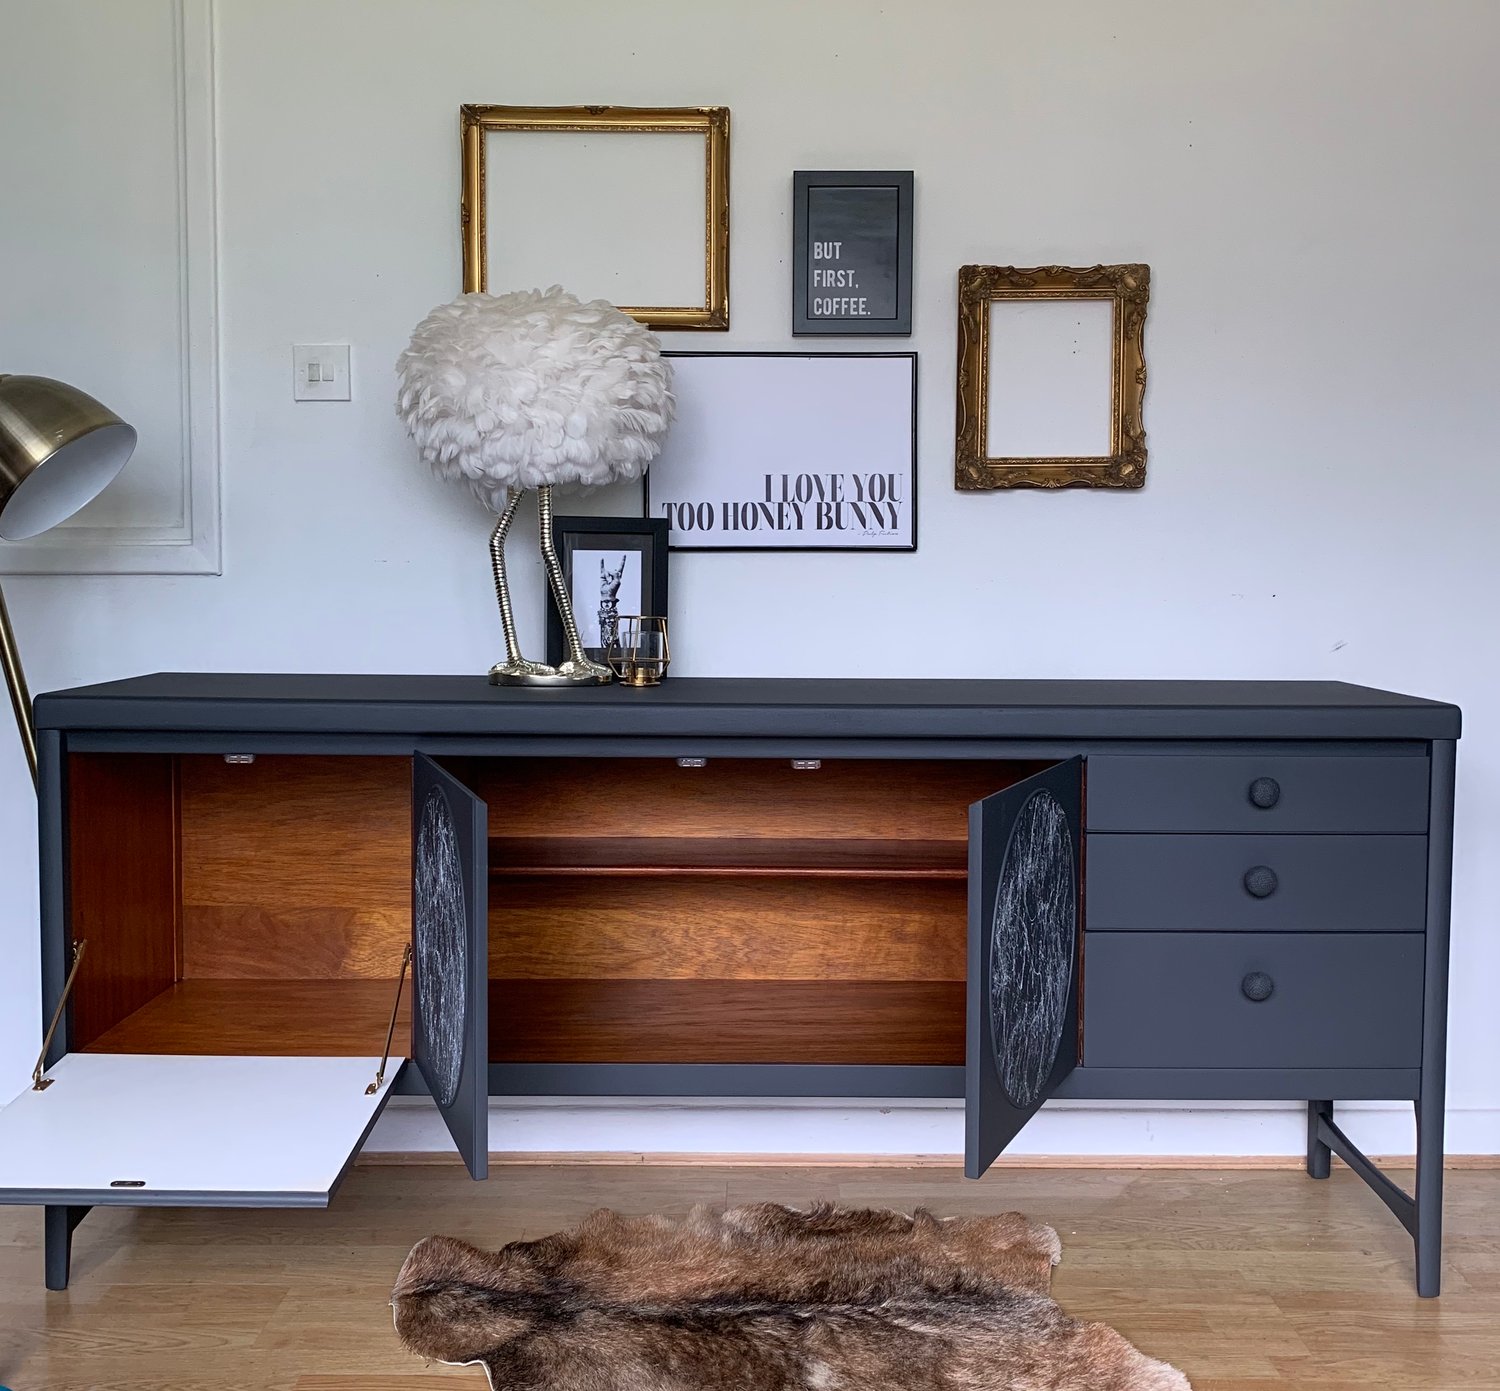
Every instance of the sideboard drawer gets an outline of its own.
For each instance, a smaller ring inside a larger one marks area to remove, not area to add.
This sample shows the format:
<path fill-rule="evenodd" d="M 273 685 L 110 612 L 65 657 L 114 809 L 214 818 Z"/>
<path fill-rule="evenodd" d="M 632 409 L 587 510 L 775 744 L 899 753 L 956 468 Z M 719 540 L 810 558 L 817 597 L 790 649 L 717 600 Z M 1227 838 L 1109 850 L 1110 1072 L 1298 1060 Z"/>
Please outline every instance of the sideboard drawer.
<path fill-rule="evenodd" d="M 1092 830 L 1143 832 L 1162 831 L 1420 834 L 1427 830 L 1429 763 L 1423 756 L 1304 756 L 1295 754 L 1193 755 L 1096 755 L 1088 761 L 1087 818 Z"/>
<path fill-rule="evenodd" d="M 1092 931 L 1323 931 L 1421 932 L 1425 928 L 1427 839 L 1421 836 L 1095 834 L 1087 836 L 1087 928 Z"/>
<path fill-rule="evenodd" d="M 1424 966 L 1422 934 L 1091 933 L 1084 954 L 1084 1062 L 1092 1067 L 1299 1068 L 1407 1068 L 1420 1064 Z"/>

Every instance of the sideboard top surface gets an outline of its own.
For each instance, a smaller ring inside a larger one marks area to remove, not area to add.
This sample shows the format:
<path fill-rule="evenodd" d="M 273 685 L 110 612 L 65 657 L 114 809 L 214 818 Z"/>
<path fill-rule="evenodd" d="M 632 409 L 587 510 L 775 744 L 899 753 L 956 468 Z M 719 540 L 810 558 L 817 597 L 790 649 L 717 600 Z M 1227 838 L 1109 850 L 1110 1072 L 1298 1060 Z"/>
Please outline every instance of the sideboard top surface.
<path fill-rule="evenodd" d="M 672 677 L 656 688 L 629 691 L 615 686 L 554 690 L 496 687 L 480 676 L 216 673 L 161 673 L 42 694 L 34 704 L 40 729 L 268 734 L 395 735 L 422 737 L 577 736 L 1049 739 L 1447 739 L 1460 733 L 1460 710 L 1451 704 L 1334 681 L 1025 680 Z"/>

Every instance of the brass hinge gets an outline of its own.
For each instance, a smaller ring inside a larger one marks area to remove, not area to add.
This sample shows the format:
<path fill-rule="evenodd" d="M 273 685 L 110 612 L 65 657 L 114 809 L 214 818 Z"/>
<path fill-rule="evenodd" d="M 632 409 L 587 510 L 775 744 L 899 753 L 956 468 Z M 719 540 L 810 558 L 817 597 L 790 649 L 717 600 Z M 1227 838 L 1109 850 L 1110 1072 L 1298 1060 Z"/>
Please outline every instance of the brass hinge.
<path fill-rule="evenodd" d="M 42 1047 L 32 1074 L 32 1090 L 43 1091 L 52 1085 L 53 1079 L 43 1076 L 46 1059 L 73 988 L 86 945 L 86 939 L 81 939 L 74 944 L 71 967 L 42 1043 Z"/>
<path fill-rule="evenodd" d="M 404 949 L 400 971 L 383 1053 L 375 1078 L 366 1088 L 365 1095 L 372 1095 L 378 1092 L 384 1083 L 386 1067 L 389 1059 L 403 989 L 408 968 L 412 958 L 412 948 L 409 942 Z"/>

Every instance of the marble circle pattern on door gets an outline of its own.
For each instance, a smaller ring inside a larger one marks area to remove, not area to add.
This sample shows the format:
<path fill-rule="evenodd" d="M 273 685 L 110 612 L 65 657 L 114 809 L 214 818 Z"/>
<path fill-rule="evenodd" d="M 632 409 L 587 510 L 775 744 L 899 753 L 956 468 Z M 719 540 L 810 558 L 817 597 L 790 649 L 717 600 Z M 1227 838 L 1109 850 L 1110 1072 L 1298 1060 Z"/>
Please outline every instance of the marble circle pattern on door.
<path fill-rule="evenodd" d="M 465 891 L 461 860 L 452 814 L 441 788 L 430 788 L 422 809 L 415 856 L 414 947 L 414 979 L 416 995 L 417 1050 L 438 1106 L 451 1106 L 456 1096 L 464 1057 L 467 1019 L 467 932 Z"/>
<path fill-rule="evenodd" d="M 1065 1021 L 1076 946 L 1077 892 L 1071 831 L 1063 808 L 1049 792 L 1040 789 L 1025 802 L 1014 822 L 1000 871 L 991 926 L 989 995 L 991 1039 L 995 1064 L 1005 1095 L 1017 1108 L 1035 1104 L 1055 1062 Z"/>

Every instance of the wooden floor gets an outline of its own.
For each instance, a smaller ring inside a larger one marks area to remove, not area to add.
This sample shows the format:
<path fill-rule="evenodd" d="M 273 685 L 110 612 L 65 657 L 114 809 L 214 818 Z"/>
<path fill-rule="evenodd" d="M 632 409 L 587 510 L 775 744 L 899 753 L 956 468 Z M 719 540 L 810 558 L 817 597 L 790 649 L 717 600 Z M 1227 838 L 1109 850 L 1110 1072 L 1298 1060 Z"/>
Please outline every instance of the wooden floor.
<path fill-rule="evenodd" d="M 95 1210 L 77 1231 L 72 1289 L 49 1295 L 41 1288 L 40 1210 L 0 1208 L 0 1384 L 18 1391 L 246 1391 L 413 1391 L 486 1384 L 480 1370 L 427 1367 L 397 1346 L 386 1303 L 392 1279 L 410 1245 L 429 1232 L 450 1232 L 486 1245 L 543 1234 L 604 1203 L 630 1211 L 680 1211 L 693 1201 L 829 1199 L 907 1209 L 923 1203 L 942 1213 L 1019 1209 L 1058 1228 L 1065 1248 L 1053 1292 L 1071 1315 L 1109 1322 L 1147 1351 L 1184 1369 L 1198 1391 L 1259 1391 L 1272 1386 L 1351 1391 L 1355 1388 L 1500 1388 L 1500 1170 L 1450 1172 L 1445 1295 L 1432 1302 L 1414 1296 L 1409 1240 L 1377 1200 L 1338 1164 L 1325 1184 L 1286 1171 L 999 1170 L 974 1185 L 945 1170 L 610 1167 L 501 1167 L 479 1188 L 454 1167 L 360 1167 L 327 1212 Z"/>

